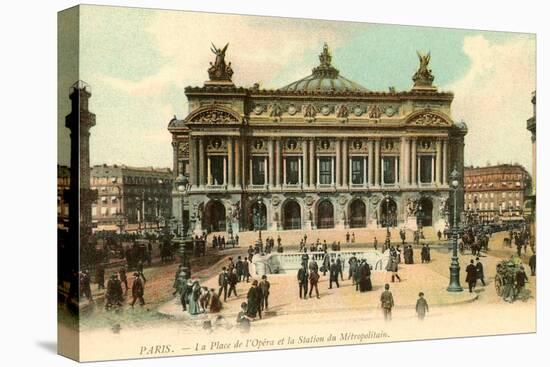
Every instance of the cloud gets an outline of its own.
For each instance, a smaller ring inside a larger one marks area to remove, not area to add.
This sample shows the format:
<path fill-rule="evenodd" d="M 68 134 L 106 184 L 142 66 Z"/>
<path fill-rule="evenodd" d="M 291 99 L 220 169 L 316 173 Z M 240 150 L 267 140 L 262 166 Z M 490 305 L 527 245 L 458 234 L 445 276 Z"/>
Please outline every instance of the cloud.
<path fill-rule="evenodd" d="M 536 87 L 536 49 L 534 36 L 526 35 L 512 35 L 504 41 L 492 42 L 482 35 L 464 37 L 463 50 L 470 60 L 471 66 L 462 78 L 444 87 L 445 90 L 451 90 L 456 94 L 453 103 L 453 117 L 457 120 L 463 119 L 469 125 L 469 131 L 466 137 L 465 159 L 467 164 L 484 165 L 489 161 L 494 164 L 499 163 L 519 163 L 531 171 L 531 161 L 530 134 L 526 129 L 526 120 L 532 115 L 531 94 Z"/>
<path fill-rule="evenodd" d="M 210 50 L 211 42 L 220 47 L 229 42 L 226 60 L 231 61 L 234 72 L 234 82 L 238 85 L 249 86 L 258 81 L 263 86 L 274 88 L 281 86 L 268 84 L 291 65 L 302 64 L 305 53 L 321 49 L 323 41 L 336 46 L 352 35 L 355 27 L 366 27 L 359 24 L 341 24 L 332 22 L 312 20 L 295 20 L 283 18 L 269 18 L 216 14 L 179 12 L 161 12 L 154 17 L 146 30 L 155 40 L 159 55 L 167 62 L 155 73 L 136 81 L 102 75 L 101 79 L 111 86 L 132 95 L 145 97 L 161 94 L 172 86 L 183 88 L 187 85 L 201 85 L 207 78 L 207 70 L 214 57 Z M 291 76 L 296 78 L 306 76 L 314 65 L 309 64 L 302 71 L 294 69 Z"/>

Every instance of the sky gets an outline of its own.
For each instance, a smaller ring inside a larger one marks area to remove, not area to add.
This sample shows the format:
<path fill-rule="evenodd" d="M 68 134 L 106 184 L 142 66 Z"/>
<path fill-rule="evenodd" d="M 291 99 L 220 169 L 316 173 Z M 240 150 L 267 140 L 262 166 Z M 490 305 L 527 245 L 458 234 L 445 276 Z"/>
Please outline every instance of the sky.
<path fill-rule="evenodd" d="M 532 116 L 531 93 L 536 89 L 536 39 L 534 34 L 526 34 L 299 19 L 229 15 L 117 7 L 84 6 L 80 8 L 79 61 L 78 77 L 92 86 L 90 109 L 96 116 L 97 125 L 91 130 L 90 151 L 92 164 L 123 164 L 138 166 L 172 167 L 171 137 L 167 129 L 168 122 L 174 115 L 183 119 L 189 111 L 183 88 L 189 85 L 200 86 L 208 79 L 207 69 L 214 56 L 209 49 L 211 41 L 219 47 L 229 43 L 226 60 L 232 62 L 234 84 L 247 87 L 259 82 L 261 88 L 278 88 L 309 75 L 318 62 L 318 55 L 327 41 L 333 57 L 332 62 L 342 75 L 372 90 L 387 91 L 391 85 L 398 90 L 411 90 L 411 78 L 418 66 L 416 51 L 431 52 L 430 66 L 435 77 L 434 83 L 440 91 L 452 91 L 455 96 L 452 106 L 452 119 L 465 121 L 470 129 L 465 141 L 465 164 L 477 166 L 501 163 L 519 163 L 531 172 L 530 134 L 526 129 L 526 120 Z M 59 110 L 58 133 L 60 142 L 68 140 L 68 131 L 64 126 L 64 118 L 70 108 L 67 90 L 74 81 L 61 75 L 59 83 Z M 59 36 L 60 60 L 71 55 L 63 52 L 64 45 L 71 43 L 71 33 L 61 31 Z M 68 153 L 61 143 L 58 152 L 60 163 L 68 164 Z"/>

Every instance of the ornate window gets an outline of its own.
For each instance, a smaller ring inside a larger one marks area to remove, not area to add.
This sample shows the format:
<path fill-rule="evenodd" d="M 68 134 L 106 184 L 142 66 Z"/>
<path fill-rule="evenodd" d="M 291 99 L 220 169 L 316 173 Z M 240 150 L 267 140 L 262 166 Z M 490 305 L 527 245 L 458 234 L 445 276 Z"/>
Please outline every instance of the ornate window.
<path fill-rule="evenodd" d="M 332 158 L 328 157 L 323 157 L 319 158 L 319 183 L 323 185 L 328 185 L 332 184 Z"/>
<path fill-rule="evenodd" d="M 252 184 L 255 185 L 265 185 L 266 162 L 264 157 L 253 157 L 252 160 Z"/>
<path fill-rule="evenodd" d="M 352 184 L 356 185 L 363 184 L 364 182 L 364 175 L 365 169 L 364 164 L 366 163 L 364 158 L 362 157 L 353 157 L 351 160 L 351 180 Z"/>

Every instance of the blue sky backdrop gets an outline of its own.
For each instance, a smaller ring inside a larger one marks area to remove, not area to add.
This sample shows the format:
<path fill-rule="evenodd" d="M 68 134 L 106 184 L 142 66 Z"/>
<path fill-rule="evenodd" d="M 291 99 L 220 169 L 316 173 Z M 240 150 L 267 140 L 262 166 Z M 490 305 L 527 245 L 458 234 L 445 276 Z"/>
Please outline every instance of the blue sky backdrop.
<path fill-rule="evenodd" d="M 312 68 L 318 64 L 318 56 L 324 42 L 328 43 L 333 55 L 333 63 L 343 75 L 371 90 L 387 90 L 390 85 L 399 90 L 409 90 L 413 84 L 411 78 L 418 65 L 416 51 L 431 52 L 431 66 L 438 89 L 455 93 L 452 111 L 452 118 L 466 121 L 470 129 L 466 142 L 466 163 L 476 165 L 503 163 L 519 163 L 531 170 L 530 134 L 525 128 L 527 119 L 532 115 L 531 93 L 535 88 L 535 35 L 525 34 L 296 19 L 242 16 L 116 7 L 83 6 L 81 10 L 80 57 L 80 77 L 91 85 L 93 93 L 90 108 L 97 116 L 97 125 L 92 129 L 91 148 L 91 164 L 118 163 L 139 166 L 168 167 L 172 166 L 171 139 L 166 127 L 173 115 L 183 118 L 188 113 L 184 89 L 188 85 L 201 85 L 207 78 L 207 69 L 213 57 L 209 47 L 212 40 L 218 47 L 230 42 L 226 57 L 235 71 L 233 78 L 237 85 L 249 86 L 258 81 L 262 88 L 278 88 L 310 74 Z M 66 104 L 60 103 L 60 139 L 69 138 L 62 117 L 70 110 L 67 97 Z M 71 81 L 62 79 L 59 86 L 62 99 L 66 95 Z M 67 155 L 62 149 L 59 153 L 62 163 Z"/>

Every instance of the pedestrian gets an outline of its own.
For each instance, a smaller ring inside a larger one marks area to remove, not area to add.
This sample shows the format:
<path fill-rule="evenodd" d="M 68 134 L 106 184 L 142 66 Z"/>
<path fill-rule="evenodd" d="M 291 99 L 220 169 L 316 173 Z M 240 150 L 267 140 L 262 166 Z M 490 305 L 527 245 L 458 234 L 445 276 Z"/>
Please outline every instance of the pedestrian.
<path fill-rule="evenodd" d="M 477 270 L 475 265 L 474 264 L 474 259 L 470 260 L 470 263 L 466 268 L 467 277 L 466 275 L 466 281 L 468 284 L 469 288 L 469 292 L 472 293 L 477 281 Z"/>
<path fill-rule="evenodd" d="M 377 238 L 375 237 L 374 236 L 373 244 L 374 250 L 377 250 L 378 244 Z"/>
<path fill-rule="evenodd" d="M 386 283 L 384 287 L 385 290 L 382 293 L 380 298 L 381 308 L 383 309 L 384 319 L 387 321 L 391 320 L 392 316 L 392 309 L 394 306 L 394 301 L 392 293 L 391 293 L 389 284 Z"/>
<path fill-rule="evenodd" d="M 238 281 L 237 273 L 236 269 L 234 269 L 229 273 L 228 274 L 228 281 L 229 289 L 228 293 L 227 298 L 230 298 L 232 293 L 237 297 L 236 286 L 236 285 Z"/>
<path fill-rule="evenodd" d="M 534 252 L 533 254 L 529 259 L 529 265 L 531 272 L 531 276 L 536 276 L 536 255 Z"/>
<path fill-rule="evenodd" d="M 363 259 L 359 268 L 359 290 L 360 292 L 364 292 L 371 291 L 372 289 L 372 283 L 370 278 L 371 274 L 371 270 L 369 265 L 366 259 Z"/>
<path fill-rule="evenodd" d="M 306 299 L 307 298 L 308 286 L 308 274 L 307 269 L 302 263 L 302 267 L 298 270 L 297 278 L 299 286 L 299 294 L 300 298 Z"/>
<path fill-rule="evenodd" d="M 223 299 L 225 303 L 227 299 L 227 293 L 228 281 L 229 281 L 228 277 L 227 268 L 223 267 L 218 279 L 218 283 L 219 287 L 218 295 L 220 298 L 223 290 L 224 297 Z"/>
<path fill-rule="evenodd" d="M 477 275 L 477 279 L 479 279 L 483 285 L 484 287 L 486 284 L 484 280 L 484 272 L 483 265 L 480 261 L 479 257 L 476 257 L 476 265 Z"/>
<path fill-rule="evenodd" d="M 419 296 L 419 297 L 416 304 L 416 313 L 418 317 L 419 321 L 424 319 L 427 312 L 429 312 L 428 304 L 424 297 L 424 293 L 420 291 Z"/>
<path fill-rule="evenodd" d="M 513 298 L 517 298 L 521 293 L 525 287 L 525 283 L 528 282 L 528 278 L 525 272 L 524 267 L 525 266 L 521 265 L 519 270 L 516 274 L 516 280 L 515 278 L 516 284 L 516 293 Z"/>
<path fill-rule="evenodd" d="M 144 284 L 138 272 L 134 272 L 133 275 L 132 292 L 132 296 L 133 300 L 130 304 L 131 307 L 133 307 L 136 301 L 139 300 L 140 306 L 143 306 L 145 303 L 143 296 L 144 296 Z"/>
<path fill-rule="evenodd" d="M 240 282 L 243 280 L 243 263 L 241 257 L 242 256 L 238 256 L 237 261 L 235 265 L 236 270 L 237 274 L 237 281 Z"/>
<path fill-rule="evenodd" d="M 82 295 L 86 297 L 89 301 L 89 302 L 93 302 L 92 294 L 91 289 L 91 281 L 88 270 L 84 270 L 80 275 L 80 291 Z"/>
<path fill-rule="evenodd" d="M 338 277 L 340 272 L 338 265 L 336 263 L 333 258 L 331 261 L 329 277 L 329 289 L 332 289 L 332 285 L 334 281 L 335 282 L 338 289 L 339 287 Z"/>
<path fill-rule="evenodd" d="M 439 241 L 441 241 L 442 234 L 441 230 L 438 230 L 437 234 L 438 240 Z"/>
<path fill-rule="evenodd" d="M 199 280 L 195 280 L 192 285 L 191 290 L 189 293 L 188 302 L 188 311 L 190 315 L 196 315 L 201 313 L 201 309 L 200 307 L 199 300 L 201 292 L 201 287 L 198 281 Z"/>
<path fill-rule="evenodd" d="M 107 283 L 107 287 L 105 297 L 106 300 L 105 305 L 105 310 L 109 310 L 113 305 L 120 306 L 122 305 L 123 298 L 123 294 L 120 280 L 118 279 L 116 274 L 112 274 L 108 282 Z"/>
<path fill-rule="evenodd" d="M 327 271 L 329 271 L 330 267 L 330 256 L 326 250 L 324 250 L 324 255 L 322 268 L 323 276 L 325 276 Z"/>
<path fill-rule="evenodd" d="M 181 283 L 180 294 L 180 302 L 183 311 L 187 311 L 187 306 L 189 299 L 189 295 L 192 289 L 193 284 L 192 283 L 191 279 L 183 279 Z"/>
<path fill-rule="evenodd" d="M 349 244 L 350 242 L 350 235 L 349 231 L 347 232 L 345 238 L 346 236 L 346 244 Z"/>
<path fill-rule="evenodd" d="M 247 315 L 252 318 L 255 318 L 257 314 L 261 320 L 262 316 L 260 307 L 261 297 L 261 292 L 258 286 L 258 280 L 253 280 L 251 287 L 248 292 L 247 297 L 247 304 L 248 302 L 247 311 Z"/>
<path fill-rule="evenodd" d="M 241 310 L 238 314 L 236 320 L 238 328 L 243 332 L 248 332 L 250 329 L 250 323 L 252 319 L 248 316 L 248 305 L 246 302 L 242 302 L 244 303 L 241 303 Z"/>
<path fill-rule="evenodd" d="M 216 293 L 214 288 L 211 288 L 210 291 L 211 296 L 210 303 L 210 308 L 209 312 L 212 313 L 216 313 L 221 311 L 222 307 L 222 303 L 217 293 Z"/>
<path fill-rule="evenodd" d="M 309 296 L 311 299 L 313 290 L 314 288 L 316 293 L 316 298 L 318 299 L 320 298 L 319 293 L 318 286 L 318 282 L 320 277 L 317 270 L 310 272 L 309 277 L 310 287 L 309 292 Z"/>
<path fill-rule="evenodd" d="M 250 281 L 249 260 L 252 257 L 245 257 L 242 265 L 243 267 L 243 279 L 246 279 L 247 284 Z"/>
<path fill-rule="evenodd" d="M 355 236 L 354 232 L 352 232 L 351 237 L 351 243 L 355 243 Z"/>
<path fill-rule="evenodd" d="M 315 259 L 312 259 L 309 263 L 308 268 L 310 272 L 313 271 L 318 271 L 319 269 L 318 265 Z"/>
<path fill-rule="evenodd" d="M 391 273 L 391 283 L 395 282 L 395 278 L 397 278 L 401 283 L 401 280 L 398 274 L 398 270 L 397 255 L 392 253 L 390 249 L 390 255 L 386 268 L 387 271 Z"/>
<path fill-rule="evenodd" d="M 267 275 L 262 275 L 261 282 L 260 280 L 259 286 L 261 293 L 261 297 L 260 308 L 263 312 L 264 309 L 268 309 L 269 305 L 268 298 L 269 300 L 270 288 L 270 283 L 267 279 Z"/>
<path fill-rule="evenodd" d="M 124 293 L 126 294 L 128 290 L 128 284 L 126 272 L 126 268 L 125 267 L 121 267 L 119 271 L 119 279 L 121 282 L 121 284 L 124 284 L 125 288 Z"/>
<path fill-rule="evenodd" d="M 340 279 L 344 282 L 343 271 L 344 264 L 341 258 L 340 254 L 337 255 L 336 263 L 338 270 L 337 278 L 339 273 L 340 276 Z"/>
<path fill-rule="evenodd" d="M 352 256 L 348 259 L 349 271 L 348 276 L 348 280 L 352 278 L 352 277 L 355 272 L 358 265 L 358 260 L 355 253 L 352 253 Z M 355 280 L 352 280 L 352 284 L 355 284 Z"/>
<path fill-rule="evenodd" d="M 105 270 L 104 266 L 100 263 L 99 263 L 96 268 L 96 272 L 95 279 L 98 286 L 97 290 L 104 289 L 105 289 Z"/>

